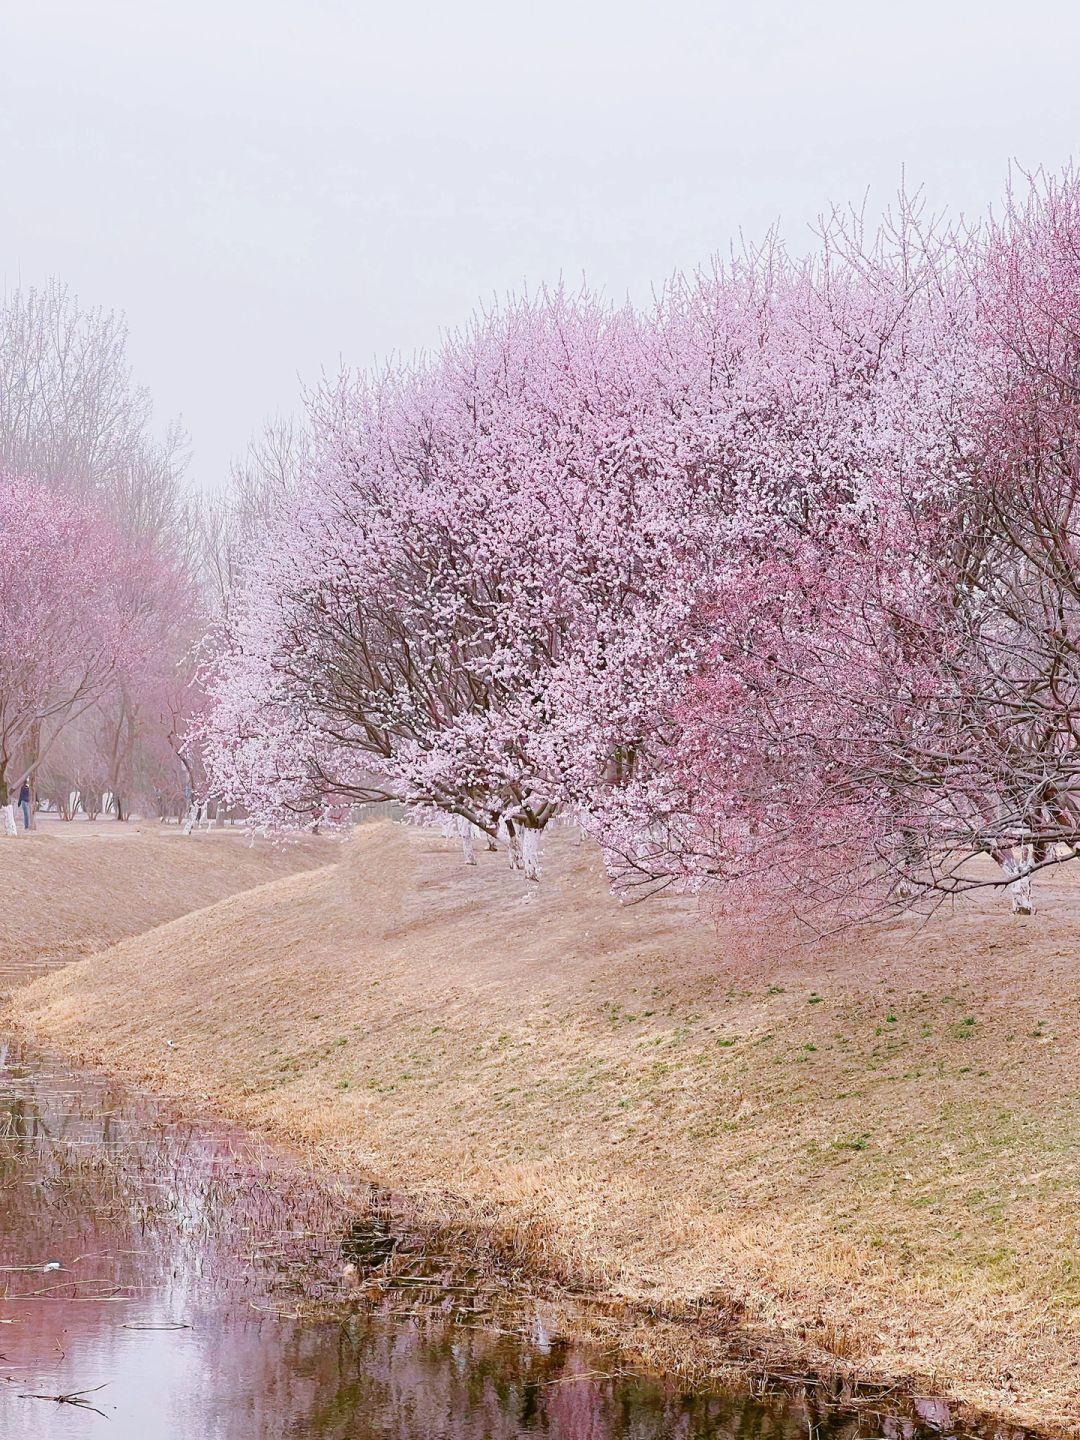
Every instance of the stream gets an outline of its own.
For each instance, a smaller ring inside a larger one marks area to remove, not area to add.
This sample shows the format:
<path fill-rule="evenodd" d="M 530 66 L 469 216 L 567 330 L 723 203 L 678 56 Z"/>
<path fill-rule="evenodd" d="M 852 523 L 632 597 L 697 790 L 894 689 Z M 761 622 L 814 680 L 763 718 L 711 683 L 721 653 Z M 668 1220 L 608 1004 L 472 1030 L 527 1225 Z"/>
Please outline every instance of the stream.
<path fill-rule="evenodd" d="M 301 1160 L 233 1127 L 185 1118 L 176 1104 L 76 1070 L 15 1043 L 0 1045 L 0 1435 L 23 1440 L 116 1436 L 118 1440 L 273 1440 L 277 1437 L 498 1440 L 538 1435 L 573 1440 L 822 1440 L 1020 1437 L 1011 1427 L 961 1432 L 938 1399 L 888 1414 L 872 1401 L 839 1403 L 815 1387 L 757 1398 L 743 1392 L 689 1393 L 672 1380 L 629 1373 L 616 1357 L 561 1338 L 542 1301 L 516 1293 L 511 1281 L 444 1254 L 397 1222 L 377 1190 L 365 1202 L 355 1189 L 313 1173 Z"/>

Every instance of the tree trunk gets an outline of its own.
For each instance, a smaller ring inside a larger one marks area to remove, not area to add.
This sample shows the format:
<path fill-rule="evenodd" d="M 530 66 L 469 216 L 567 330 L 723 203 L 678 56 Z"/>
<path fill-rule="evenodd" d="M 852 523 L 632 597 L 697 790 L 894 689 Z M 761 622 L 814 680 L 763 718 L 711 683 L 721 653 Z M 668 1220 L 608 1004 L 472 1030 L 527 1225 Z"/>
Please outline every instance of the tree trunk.
<path fill-rule="evenodd" d="M 530 826 L 521 828 L 520 834 L 521 856 L 522 867 L 526 880 L 537 882 L 540 878 L 539 855 L 541 831 L 537 828 Z"/>
<path fill-rule="evenodd" d="M 5 755 L 0 771 L 0 833 L 8 837 L 15 837 L 17 833 L 14 812 L 14 808 L 8 783 L 6 777 L 8 761 Z"/>
<path fill-rule="evenodd" d="M 470 821 L 463 817 L 458 817 L 458 829 L 462 844 L 464 863 L 468 866 L 475 866 L 477 862 L 475 850 L 473 827 Z"/>
<path fill-rule="evenodd" d="M 30 829 L 35 831 L 37 827 L 36 818 L 38 797 L 37 788 L 37 772 L 40 758 L 41 740 L 41 720 L 35 720 L 30 729 L 31 767 L 28 781 L 30 788 Z"/>
<path fill-rule="evenodd" d="M 1034 915 L 1032 892 L 1032 876 L 1030 872 L 1033 857 L 1029 846 L 1021 847 L 1019 860 L 1009 857 L 1003 863 L 1003 869 L 1006 876 L 1017 877 L 1005 888 L 1011 902 L 1011 912 L 1015 915 Z"/>

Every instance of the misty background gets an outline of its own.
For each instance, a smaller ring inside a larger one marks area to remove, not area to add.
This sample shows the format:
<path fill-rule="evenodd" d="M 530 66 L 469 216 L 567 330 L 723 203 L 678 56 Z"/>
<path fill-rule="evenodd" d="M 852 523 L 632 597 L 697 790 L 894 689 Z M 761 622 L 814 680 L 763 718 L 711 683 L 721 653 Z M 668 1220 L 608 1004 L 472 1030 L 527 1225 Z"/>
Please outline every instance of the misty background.
<path fill-rule="evenodd" d="M 136 377 L 152 389 L 161 430 L 179 413 L 192 441 L 191 479 L 213 488 L 268 414 L 298 409 L 301 386 L 343 362 L 360 366 L 431 345 L 486 299 L 546 282 L 587 280 L 612 298 L 645 298 L 665 277 L 777 222 L 794 249 L 810 243 L 809 225 L 829 201 L 887 203 L 905 166 L 909 188 L 923 182 L 930 203 L 976 214 L 1002 194 L 1008 162 L 1059 167 L 1076 145 L 1080 7 L 1045 3 L 829 3 L 569 3 L 376 6 L 329 0 L 187 0 L 182 6 L 131 0 L 0 0 L 0 285 L 6 291 L 60 277 L 88 304 L 125 310 Z"/>

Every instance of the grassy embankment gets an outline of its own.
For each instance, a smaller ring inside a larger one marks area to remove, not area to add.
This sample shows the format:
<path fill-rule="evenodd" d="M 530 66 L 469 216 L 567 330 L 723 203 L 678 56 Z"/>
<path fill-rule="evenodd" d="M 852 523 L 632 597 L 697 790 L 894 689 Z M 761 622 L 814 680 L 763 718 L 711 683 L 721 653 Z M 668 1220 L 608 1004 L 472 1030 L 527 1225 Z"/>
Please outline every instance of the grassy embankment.
<path fill-rule="evenodd" d="M 0 991 L 45 969 L 51 969 L 257 885 L 338 858 L 328 840 L 313 838 L 287 849 L 263 843 L 249 845 L 240 830 L 216 830 L 185 838 L 178 829 L 153 823 L 70 822 L 39 818 L 37 830 L 0 843 Z"/>
<path fill-rule="evenodd" d="M 1080 1257 L 1077 1252 L 1077 1150 L 1080 1122 L 1076 939 L 1080 889 L 1063 879 L 1032 921 L 1011 921 L 1000 900 L 979 901 L 924 928 L 903 921 L 812 950 L 779 943 L 753 963 L 677 900 L 621 909 L 608 896 L 592 855 L 567 837 L 552 843 L 542 887 L 529 889 L 494 855 L 467 871 L 452 844 L 387 823 L 361 828 L 334 865 L 276 880 L 128 940 L 15 993 L 17 1022 L 65 1051 L 218 1107 L 421 1197 L 432 1213 L 496 1230 L 549 1273 L 663 1314 L 698 1316 L 693 1326 L 657 1327 L 653 1360 L 705 1366 L 720 1349 L 707 1321 L 735 1313 L 750 1334 L 784 1336 L 795 1354 L 815 1347 L 866 1373 L 906 1378 L 1010 1415 L 1080 1435 Z"/>

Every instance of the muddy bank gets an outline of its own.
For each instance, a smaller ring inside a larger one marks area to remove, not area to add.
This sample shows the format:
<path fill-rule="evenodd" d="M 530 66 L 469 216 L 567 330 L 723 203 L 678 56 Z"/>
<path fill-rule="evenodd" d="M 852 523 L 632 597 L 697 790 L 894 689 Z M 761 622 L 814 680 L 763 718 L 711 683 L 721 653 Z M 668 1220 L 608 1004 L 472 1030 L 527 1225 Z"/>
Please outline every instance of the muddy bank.
<path fill-rule="evenodd" d="M 492 857 L 470 872 L 439 839 L 389 825 L 359 831 L 341 865 L 283 879 L 132 939 L 16 995 L 18 1024 L 73 1053 L 291 1139 L 333 1170 L 376 1175 L 415 1196 L 418 1214 L 492 1236 L 501 1253 L 615 1305 L 611 1329 L 665 1369 L 723 1364 L 735 1322 L 742 1338 L 810 1363 L 937 1393 L 1061 1433 L 1080 1434 L 1079 1297 L 1075 1281 L 1078 1091 L 1072 939 L 1079 906 L 1067 887 L 1030 923 L 1009 923 L 988 905 L 919 932 L 899 926 L 816 953 L 786 949 L 752 963 L 669 904 L 623 910 L 608 900 L 589 854 L 567 839 L 551 848 L 545 886 L 527 890 Z"/>

